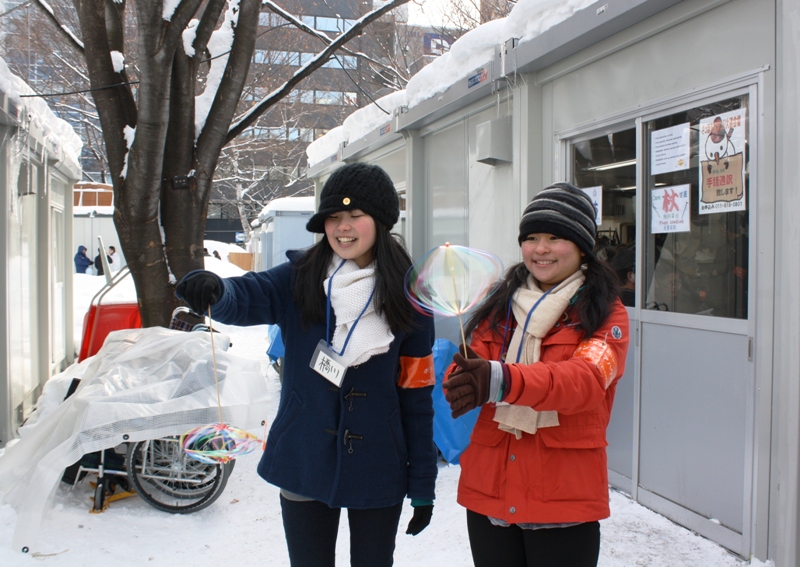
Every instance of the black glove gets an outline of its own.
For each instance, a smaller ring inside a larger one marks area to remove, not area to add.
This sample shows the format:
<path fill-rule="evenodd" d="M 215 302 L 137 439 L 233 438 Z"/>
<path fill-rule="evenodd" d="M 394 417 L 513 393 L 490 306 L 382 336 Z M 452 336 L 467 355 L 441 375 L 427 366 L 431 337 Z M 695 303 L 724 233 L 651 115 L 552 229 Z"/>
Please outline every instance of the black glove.
<path fill-rule="evenodd" d="M 207 311 L 208 307 L 215 304 L 222 295 L 223 285 L 221 278 L 212 272 L 208 271 L 197 271 L 189 274 L 182 279 L 176 287 L 175 294 L 178 298 L 186 302 L 191 309 L 199 314 L 203 314 Z"/>
<path fill-rule="evenodd" d="M 491 367 L 488 361 L 479 357 L 471 348 L 466 347 L 468 358 L 463 357 L 463 353 L 466 346 L 462 345 L 453 357 L 453 362 L 459 366 L 443 385 L 446 399 L 450 405 L 451 414 L 454 419 L 489 401 L 489 394 L 491 383 Z"/>
<path fill-rule="evenodd" d="M 406 533 L 415 536 L 425 529 L 430 523 L 432 516 L 433 504 L 423 505 L 414 507 L 413 515 L 408 525 Z"/>

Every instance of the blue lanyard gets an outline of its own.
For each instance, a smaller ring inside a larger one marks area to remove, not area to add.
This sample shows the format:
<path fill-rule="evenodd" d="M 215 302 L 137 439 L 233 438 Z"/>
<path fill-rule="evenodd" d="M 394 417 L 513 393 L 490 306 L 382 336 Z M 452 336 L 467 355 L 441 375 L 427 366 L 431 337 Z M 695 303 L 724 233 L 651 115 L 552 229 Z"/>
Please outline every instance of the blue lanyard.
<path fill-rule="evenodd" d="M 375 286 L 373 289 L 363 309 L 349 331 L 346 338 L 341 352 L 337 352 L 332 349 L 332 345 L 329 339 L 330 335 L 331 295 L 332 282 L 333 278 L 339 270 L 345 264 L 346 260 L 342 260 L 340 264 L 336 269 L 329 279 L 328 288 L 328 292 L 326 302 L 326 345 L 335 353 L 341 357 L 345 351 L 354 330 L 356 326 L 372 301 L 375 293 Z"/>
<path fill-rule="evenodd" d="M 502 346 L 500 352 L 500 358 L 502 362 L 506 359 L 503 356 L 506 350 L 507 340 L 509 331 L 511 327 L 511 312 L 513 297 L 510 297 L 508 303 L 507 312 L 505 320 L 503 339 Z"/>
<path fill-rule="evenodd" d="M 525 333 L 531 317 L 533 313 L 540 303 L 555 287 L 554 287 L 544 293 L 535 303 L 528 313 L 523 329 L 522 337 L 516 358 L 516 363 L 520 362 L 522 350 L 522 347 L 524 343 Z M 511 304 L 509 302 L 509 313 L 511 308 Z M 505 343 L 505 337 L 504 340 Z"/>

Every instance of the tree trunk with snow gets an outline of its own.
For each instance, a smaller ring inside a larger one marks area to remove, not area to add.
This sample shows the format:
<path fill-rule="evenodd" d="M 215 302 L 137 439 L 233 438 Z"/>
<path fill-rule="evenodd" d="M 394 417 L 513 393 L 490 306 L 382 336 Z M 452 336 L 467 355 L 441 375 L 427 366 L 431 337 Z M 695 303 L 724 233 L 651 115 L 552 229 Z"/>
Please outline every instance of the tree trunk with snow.
<path fill-rule="evenodd" d="M 115 226 L 136 287 L 144 326 L 167 325 L 177 301 L 174 296 L 174 283 L 190 271 L 203 268 L 203 241 L 210 191 L 221 149 L 254 122 L 264 112 L 291 92 L 295 85 L 324 64 L 342 46 L 361 33 L 366 25 L 409 0 L 393 0 L 360 19 L 353 27 L 333 40 L 326 38 L 328 46 L 277 89 L 234 122 L 234 115 L 247 79 L 257 34 L 262 0 L 176 0 L 172 2 L 149 0 L 83 0 L 75 2 L 94 101 L 99 114 L 114 191 Z M 123 66 L 116 65 L 111 52 L 124 53 L 125 11 L 131 3 L 135 7 L 139 76 L 135 95 Z M 200 72 L 208 59 L 211 67 L 206 76 Z M 175 8 L 172 13 L 164 13 L 164 4 Z"/>

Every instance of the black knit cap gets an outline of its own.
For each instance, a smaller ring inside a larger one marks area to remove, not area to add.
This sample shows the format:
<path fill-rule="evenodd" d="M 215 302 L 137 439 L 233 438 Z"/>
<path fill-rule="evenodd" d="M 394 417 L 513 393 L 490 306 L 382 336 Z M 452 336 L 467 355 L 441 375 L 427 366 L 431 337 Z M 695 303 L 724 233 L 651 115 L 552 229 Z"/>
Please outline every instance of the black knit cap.
<path fill-rule="evenodd" d="M 596 209 L 590 198 L 584 191 L 567 183 L 556 183 L 544 189 L 533 198 L 526 208 L 520 221 L 518 240 L 520 244 L 531 233 L 546 233 L 569 240 L 576 244 L 581 251 L 589 255 L 593 254 L 596 232 Z"/>
<path fill-rule="evenodd" d="M 310 218 L 306 226 L 308 232 L 325 233 L 324 223 L 326 218 L 332 214 L 345 210 L 359 209 L 390 230 L 399 219 L 399 199 L 393 183 L 387 172 L 378 166 L 364 163 L 352 163 L 339 168 L 328 178 L 322 190 L 318 212 Z"/>

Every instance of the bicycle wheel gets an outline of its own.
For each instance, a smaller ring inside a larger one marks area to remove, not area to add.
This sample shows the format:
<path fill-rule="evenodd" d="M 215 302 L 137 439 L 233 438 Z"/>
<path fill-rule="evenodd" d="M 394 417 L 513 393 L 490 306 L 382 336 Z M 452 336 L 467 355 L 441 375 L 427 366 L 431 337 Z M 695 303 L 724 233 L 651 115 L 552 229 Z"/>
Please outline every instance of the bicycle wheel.
<path fill-rule="evenodd" d="M 223 465 L 217 464 L 208 464 L 189 458 L 181 448 L 178 437 L 166 437 L 160 439 L 148 440 L 129 444 L 126 462 L 128 476 L 137 493 L 150 505 L 160 510 L 172 513 L 191 513 L 202 509 L 213 503 L 221 494 L 233 469 L 235 461 Z"/>

